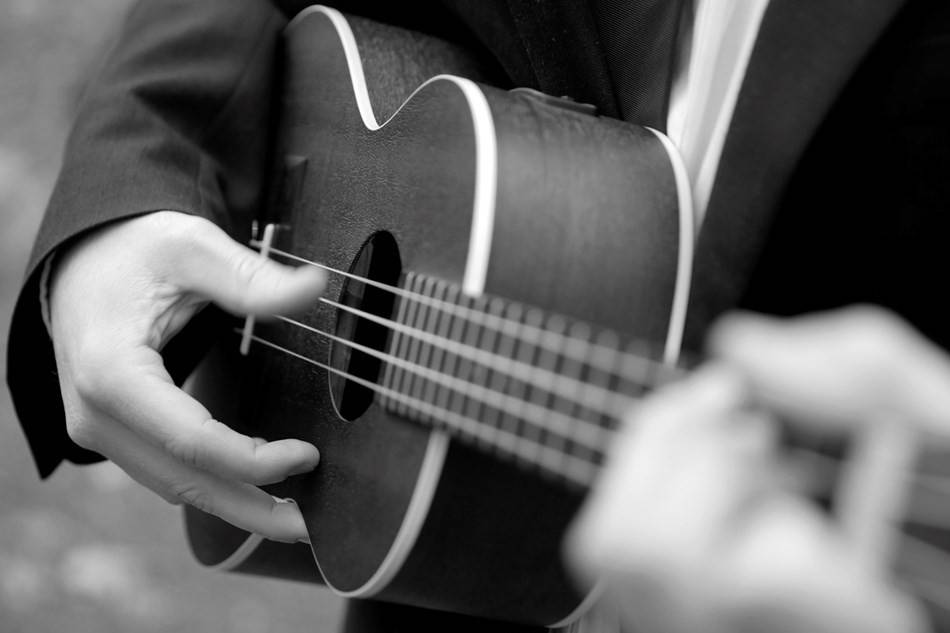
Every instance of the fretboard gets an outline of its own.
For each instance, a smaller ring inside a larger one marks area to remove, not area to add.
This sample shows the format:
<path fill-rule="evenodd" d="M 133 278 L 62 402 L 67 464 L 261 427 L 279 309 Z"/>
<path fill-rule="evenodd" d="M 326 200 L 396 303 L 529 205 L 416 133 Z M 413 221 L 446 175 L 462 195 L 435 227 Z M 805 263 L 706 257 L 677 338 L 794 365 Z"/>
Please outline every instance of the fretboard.
<path fill-rule="evenodd" d="M 392 360 L 386 364 L 381 381 L 387 395 L 381 399 L 384 407 L 404 416 L 448 431 L 458 439 L 585 488 L 593 482 L 608 449 L 618 418 L 637 402 L 648 387 L 680 374 L 652 359 L 642 345 L 624 341 L 614 332 L 497 297 L 472 297 L 463 293 L 457 285 L 409 272 L 403 284 L 405 292 L 397 303 L 394 328 L 387 351 Z"/>

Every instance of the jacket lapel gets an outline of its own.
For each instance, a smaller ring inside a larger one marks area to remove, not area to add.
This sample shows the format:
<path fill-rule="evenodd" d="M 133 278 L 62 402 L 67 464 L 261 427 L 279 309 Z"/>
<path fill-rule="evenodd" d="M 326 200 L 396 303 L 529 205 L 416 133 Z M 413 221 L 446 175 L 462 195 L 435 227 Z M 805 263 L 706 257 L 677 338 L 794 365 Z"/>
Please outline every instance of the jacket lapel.
<path fill-rule="evenodd" d="M 777 203 L 798 160 L 815 131 L 866 53 L 901 5 L 903 0 L 771 0 L 762 22 L 728 132 L 706 215 L 698 240 L 686 336 L 687 345 L 696 348 L 712 319 L 738 302 L 763 244 Z"/>

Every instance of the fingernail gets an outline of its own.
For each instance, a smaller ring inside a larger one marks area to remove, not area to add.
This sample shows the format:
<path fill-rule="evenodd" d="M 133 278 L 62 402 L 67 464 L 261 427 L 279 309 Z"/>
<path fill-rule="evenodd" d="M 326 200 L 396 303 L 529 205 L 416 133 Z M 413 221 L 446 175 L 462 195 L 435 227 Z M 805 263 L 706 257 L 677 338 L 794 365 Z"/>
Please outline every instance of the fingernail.
<path fill-rule="evenodd" d="M 313 471 L 316 468 L 320 461 L 320 456 L 319 452 L 316 452 L 314 457 L 303 462 L 289 472 L 290 475 L 297 475 Z"/>
<path fill-rule="evenodd" d="M 307 266 L 297 268 L 298 274 L 306 280 L 305 282 L 315 287 L 319 286 L 322 290 L 326 280 L 326 276 L 324 272 L 318 269 Z"/>
<path fill-rule="evenodd" d="M 299 465 L 293 469 L 289 471 L 288 476 L 293 476 L 307 473 L 312 472 L 315 468 L 315 463 L 313 466 L 309 463 L 304 463 Z"/>

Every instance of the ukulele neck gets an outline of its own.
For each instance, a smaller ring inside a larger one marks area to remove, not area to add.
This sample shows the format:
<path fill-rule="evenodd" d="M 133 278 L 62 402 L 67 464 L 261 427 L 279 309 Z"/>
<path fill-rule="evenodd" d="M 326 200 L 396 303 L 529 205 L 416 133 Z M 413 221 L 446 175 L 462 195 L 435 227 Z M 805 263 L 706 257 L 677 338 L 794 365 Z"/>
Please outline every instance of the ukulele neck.
<path fill-rule="evenodd" d="M 394 309 L 395 326 L 388 344 L 389 361 L 382 372 L 383 406 L 400 415 L 450 432 L 457 438 L 583 488 L 588 488 L 599 470 L 619 418 L 638 401 L 647 388 L 681 375 L 680 371 L 666 366 L 647 353 L 642 343 L 623 344 L 618 334 L 497 297 L 465 295 L 458 285 L 410 272 L 402 284 L 404 291 Z"/>

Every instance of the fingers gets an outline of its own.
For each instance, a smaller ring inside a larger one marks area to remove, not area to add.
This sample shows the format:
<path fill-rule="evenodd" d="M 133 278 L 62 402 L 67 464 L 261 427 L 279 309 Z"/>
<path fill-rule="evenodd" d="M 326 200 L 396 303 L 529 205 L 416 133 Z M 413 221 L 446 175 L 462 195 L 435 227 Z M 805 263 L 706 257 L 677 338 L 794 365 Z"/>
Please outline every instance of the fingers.
<path fill-rule="evenodd" d="M 85 380 L 80 386 L 81 395 L 107 417 L 122 421 L 143 438 L 183 464 L 207 471 L 224 478 L 260 485 L 282 481 L 289 476 L 313 470 L 319 461 L 319 453 L 313 445 L 299 440 L 287 439 L 270 442 L 256 441 L 213 419 L 205 407 L 174 385 L 164 369 L 158 353 L 143 345 L 116 356 L 110 366 L 94 372 L 87 368 Z"/>
<path fill-rule="evenodd" d="M 715 326 L 708 340 L 712 355 L 730 365 L 748 380 L 753 396 L 768 406 L 803 420 L 831 421 L 849 425 L 884 415 L 905 419 L 946 436 L 950 429 L 950 358 L 894 316 L 881 310 L 863 307 L 787 320 L 781 320 L 747 314 L 728 316 Z"/>
<path fill-rule="evenodd" d="M 167 501 L 174 503 L 187 503 L 203 511 L 217 516 L 242 529 L 280 542 L 294 542 L 308 538 L 305 523 L 296 504 L 278 500 L 254 486 L 219 477 L 195 467 L 184 464 L 134 433 L 124 425 L 103 416 L 98 420 L 106 432 L 100 445 L 103 452 L 114 456 L 112 460 L 137 481 L 155 492 Z"/>
<path fill-rule="evenodd" d="M 566 541 L 568 561 L 589 580 L 604 579 L 609 599 L 639 630 L 681 632 L 712 631 L 709 588 L 719 581 L 712 565 L 734 525 L 735 510 L 756 499 L 764 483 L 764 459 L 775 442 L 768 421 L 736 414 L 744 396 L 741 382 L 728 372 L 710 367 L 686 382 L 655 392 L 624 426 L 615 444 L 601 477 L 586 502 Z"/>
<path fill-rule="evenodd" d="M 820 633 L 860 631 L 870 633 L 904 632 L 910 633 L 927 630 L 923 614 L 915 603 L 864 564 L 848 547 L 834 527 L 809 504 L 790 495 L 775 495 L 745 515 L 722 550 L 721 571 L 730 581 L 719 585 L 719 618 L 733 631 L 804 631 Z"/>
<path fill-rule="evenodd" d="M 739 500 L 754 496 L 754 491 L 764 484 L 762 461 L 774 440 L 769 422 L 736 413 L 743 397 L 741 383 L 730 374 L 715 368 L 700 372 L 694 379 L 656 393 L 636 412 L 617 439 L 600 480 L 586 502 L 569 544 L 583 573 L 614 568 L 664 569 L 691 568 L 687 561 L 707 557 L 707 551 L 718 547 L 715 541 L 722 536 L 707 529 L 710 523 L 723 524 Z"/>
<path fill-rule="evenodd" d="M 325 283 L 325 273 L 314 266 L 289 267 L 263 257 L 259 253 L 234 241 L 218 227 L 209 222 L 199 220 L 191 236 L 191 247 L 182 251 L 182 257 L 174 263 L 174 277 L 183 289 L 207 297 L 225 309 L 238 314 L 264 315 L 298 311 L 313 303 L 322 293 Z"/>
<path fill-rule="evenodd" d="M 260 444 L 216 421 L 201 404 L 174 386 L 158 353 L 169 334 L 194 312 L 193 301 L 186 300 L 188 279 L 217 291 L 229 285 L 212 277 L 225 275 L 226 263 L 242 252 L 257 261 L 260 257 L 231 240 L 224 232 L 206 220 L 166 211 L 119 223 L 93 235 L 71 252 L 58 273 L 53 292 L 53 339 L 65 401 L 74 393 L 75 399 L 72 429 L 82 442 L 93 443 L 104 433 L 83 409 L 91 405 L 109 417 L 129 425 L 136 433 L 182 462 L 224 477 L 261 486 L 315 468 L 319 456 L 314 446 L 293 439 Z M 246 307 L 268 310 L 303 298 L 299 273 L 274 263 L 275 271 L 249 280 L 243 289 L 237 287 L 243 273 L 233 272 L 229 278 L 232 301 L 248 300 Z M 149 255 L 131 263 L 128 251 Z M 319 285 L 311 279 L 309 291 L 319 292 Z"/>
<path fill-rule="evenodd" d="M 710 367 L 681 384 L 655 393 L 624 426 L 596 488 L 592 491 L 566 541 L 568 560 L 588 578 L 605 580 L 607 597 L 638 630 L 686 633 L 787 631 L 845 633 L 852 631 L 924 631 L 918 607 L 875 574 L 848 547 L 835 524 L 780 485 L 773 450 L 776 440 L 769 419 L 743 412 L 744 381 L 725 367 Z"/>
<path fill-rule="evenodd" d="M 187 502 L 251 531 L 285 541 L 305 537 L 299 513 L 292 504 L 277 504 L 269 495 L 255 487 L 314 469 L 320 456 L 315 447 L 299 440 L 262 441 L 247 437 L 216 421 L 201 404 L 174 386 L 163 365 L 158 351 L 186 322 L 202 302 L 213 298 L 235 311 L 260 313 L 295 309 L 314 299 L 322 288 L 322 274 L 315 270 L 297 270 L 262 260 L 256 253 L 239 245 L 206 220 L 172 212 L 159 212 L 112 224 L 89 234 L 65 251 L 50 282 L 51 330 L 70 437 L 82 446 L 95 450 L 116 462 L 138 480 L 167 499 Z"/>

